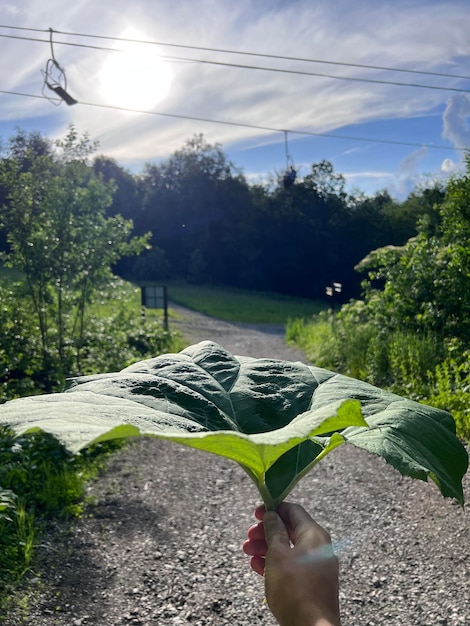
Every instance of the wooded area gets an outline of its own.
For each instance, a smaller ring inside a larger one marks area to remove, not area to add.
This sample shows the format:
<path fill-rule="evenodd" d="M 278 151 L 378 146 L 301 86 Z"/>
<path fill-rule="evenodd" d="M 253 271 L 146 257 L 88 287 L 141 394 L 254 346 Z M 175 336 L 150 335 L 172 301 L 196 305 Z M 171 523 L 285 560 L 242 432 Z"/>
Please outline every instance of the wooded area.
<path fill-rule="evenodd" d="M 136 235 L 152 232 L 152 249 L 135 260 L 123 260 L 116 269 L 128 278 L 164 280 L 186 280 L 196 283 L 216 284 L 317 298 L 325 296 L 325 287 L 335 281 L 343 283 L 343 301 L 360 294 L 360 277 L 354 266 L 373 249 L 390 244 L 401 245 L 416 232 L 416 222 L 426 214 L 435 219 L 434 204 L 443 200 L 444 190 L 438 185 L 412 193 L 405 202 L 394 201 L 386 190 L 370 198 L 363 194 L 351 195 L 346 192 L 344 177 L 334 171 L 331 163 L 324 161 L 312 164 L 310 172 L 286 189 L 273 173 L 272 184 L 249 184 L 244 175 L 227 158 L 220 146 L 208 144 L 201 134 L 189 140 L 182 149 L 161 164 L 148 164 L 141 175 L 131 175 L 111 159 L 101 156 L 95 159 L 92 167 L 107 181 L 115 180 L 117 191 L 107 213 L 133 220 Z"/>
<path fill-rule="evenodd" d="M 151 231 L 151 248 L 136 259 L 115 259 L 115 270 L 126 278 L 144 280 L 185 280 L 196 283 L 216 284 L 317 298 L 324 297 L 325 287 L 335 281 L 343 283 L 343 301 L 360 295 L 360 277 L 353 267 L 371 251 L 386 244 L 401 245 L 415 234 L 417 221 L 425 215 L 435 220 L 435 204 L 442 201 L 445 191 L 438 185 L 413 192 L 404 202 L 394 201 L 386 190 L 369 197 L 360 193 L 353 195 L 346 192 L 344 176 L 334 171 L 332 164 L 325 160 L 312 164 L 309 173 L 287 188 L 273 173 L 271 184 L 249 184 L 243 173 L 228 160 L 220 145 L 211 145 L 200 135 L 196 135 L 164 162 L 157 164 L 147 164 L 141 174 L 131 174 L 107 156 L 90 157 L 95 145 L 87 138 L 86 154 L 79 154 L 80 147 L 69 145 L 67 159 L 85 162 L 88 173 L 81 172 L 81 176 L 93 178 L 95 187 L 102 184 L 106 198 L 100 200 L 107 218 L 119 216 L 133 223 L 133 235 L 144 236 Z M 40 158 L 53 156 L 58 147 L 37 133 L 27 134 L 20 130 L 8 143 L 2 158 L 3 169 L 15 162 L 22 173 L 34 177 Z M 7 207 L 13 202 L 8 181 L 4 179 L 0 191 L 0 203 Z M 7 240 L 10 227 L 3 218 L 4 229 L 0 242 L 0 249 L 8 250 Z M 89 220 L 93 220 L 94 210 L 90 207 Z M 71 131 L 77 142 L 77 132 Z"/>

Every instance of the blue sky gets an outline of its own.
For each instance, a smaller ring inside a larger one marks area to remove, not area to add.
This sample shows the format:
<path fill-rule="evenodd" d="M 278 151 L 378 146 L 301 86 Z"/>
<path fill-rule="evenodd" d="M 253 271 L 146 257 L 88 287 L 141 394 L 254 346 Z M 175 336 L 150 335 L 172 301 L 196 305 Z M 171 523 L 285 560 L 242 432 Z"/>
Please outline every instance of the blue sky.
<path fill-rule="evenodd" d="M 163 160 L 194 134 L 202 132 L 209 142 L 219 142 L 232 161 L 243 170 L 250 181 L 263 181 L 286 166 L 284 129 L 288 129 L 288 151 L 301 175 L 308 173 L 311 164 L 327 158 L 346 177 L 349 188 L 371 193 L 386 187 L 395 197 L 402 198 L 420 182 L 447 176 L 462 167 L 463 148 L 470 146 L 470 79 L 364 68 L 342 63 L 465 76 L 470 76 L 470 0 L 357 0 L 301 0 L 287 1 L 249 0 L 150 0 L 76 1 L 0 0 L 1 91 L 42 96 L 42 73 L 51 55 L 48 28 L 54 29 L 53 40 L 54 57 L 66 71 L 68 91 L 80 102 L 75 107 L 55 106 L 47 99 L 0 93 L 0 136 L 7 139 L 17 127 L 41 132 L 53 138 L 62 136 L 71 123 L 100 141 L 100 151 L 137 173 L 145 163 Z M 206 48 L 329 61 L 312 63 L 211 51 Z M 227 63 L 331 75 L 339 78 L 231 67 Z M 416 84 L 447 88 L 443 90 L 367 82 L 362 79 Z M 169 75 L 171 80 L 164 98 L 156 102 L 157 94 L 141 92 L 163 86 Z M 113 39 L 121 37 L 154 42 L 140 46 Z M 114 108 L 122 106 L 151 111 L 131 113 Z M 186 117 L 229 122 L 220 124 L 191 120 Z M 134 55 L 127 64 L 125 53 Z"/>

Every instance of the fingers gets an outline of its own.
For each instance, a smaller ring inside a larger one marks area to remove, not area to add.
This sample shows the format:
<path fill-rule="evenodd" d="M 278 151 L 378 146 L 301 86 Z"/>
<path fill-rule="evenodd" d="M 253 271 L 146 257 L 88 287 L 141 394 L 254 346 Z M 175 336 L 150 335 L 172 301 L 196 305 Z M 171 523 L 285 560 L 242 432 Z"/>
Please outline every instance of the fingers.
<path fill-rule="evenodd" d="M 247 532 L 248 539 L 251 539 L 256 541 L 259 540 L 264 540 L 265 538 L 263 523 L 259 522 L 248 529 L 248 534 Z"/>
<path fill-rule="evenodd" d="M 298 555 L 306 554 L 311 555 L 313 551 L 331 546 L 331 540 L 329 534 L 311 518 L 309 514 L 300 505 L 282 502 L 278 508 L 278 513 L 266 510 L 263 504 L 255 510 L 255 517 L 262 520 L 248 529 L 248 538 L 242 546 L 244 552 L 251 557 L 251 566 L 258 573 L 264 572 L 264 559 L 269 547 L 277 548 L 283 550 L 290 548 L 294 545 Z"/>
<path fill-rule="evenodd" d="M 312 548 L 320 547 L 322 545 L 331 543 L 331 539 L 329 535 L 320 525 L 316 523 L 306 511 L 300 505 L 284 502 L 278 506 L 278 513 L 286 527 L 291 541 L 295 545 L 306 543 Z"/>
<path fill-rule="evenodd" d="M 250 565 L 255 572 L 260 575 L 263 576 L 265 571 L 265 560 L 264 558 L 255 556 L 256 557 L 252 557 L 250 561 Z"/>
<path fill-rule="evenodd" d="M 260 556 L 264 557 L 266 553 L 267 549 L 267 545 L 264 540 L 256 541 L 248 540 L 243 543 L 242 548 L 245 553 L 250 556 Z"/>
<path fill-rule="evenodd" d="M 266 543 L 268 547 L 275 546 L 290 547 L 290 540 L 288 531 L 281 517 L 275 511 L 266 511 L 263 518 L 263 525 Z"/>
<path fill-rule="evenodd" d="M 264 504 L 263 505 L 259 505 L 255 510 L 255 518 L 261 521 L 263 520 L 264 513 L 266 512 L 266 508 Z"/>
<path fill-rule="evenodd" d="M 259 523 L 249 528 L 248 533 L 248 539 L 243 543 L 242 548 L 245 553 L 250 556 L 259 556 L 264 557 L 267 550 L 267 546 L 265 538 L 264 529 L 262 522 Z"/>

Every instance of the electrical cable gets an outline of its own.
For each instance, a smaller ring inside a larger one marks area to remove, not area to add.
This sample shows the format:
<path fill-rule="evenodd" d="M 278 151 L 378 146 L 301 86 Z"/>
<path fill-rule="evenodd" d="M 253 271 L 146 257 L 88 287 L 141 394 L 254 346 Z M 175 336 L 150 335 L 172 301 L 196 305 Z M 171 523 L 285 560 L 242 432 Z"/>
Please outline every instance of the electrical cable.
<path fill-rule="evenodd" d="M 413 83 L 405 83 L 398 81 L 391 81 L 378 79 L 351 77 L 334 75 L 317 72 L 311 72 L 299 70 L 293 70 L 260 66 L 237 64 L 219 61 L 160 55 L 163 58 L 170 60 L 182 61 L 196 63 L 253 70 L 304 76 L 311 76 L 353 82 L 360 82 L 404 87 L 456 92 L 461 93 L 470 93 L 470 89 Z M 97 49 L 101 49 L 107 51 L 117 52 L 116 49 L 105 48 L 61 41 L 56 41 L 57 44 Z M 29 38 L 11 35 L 0 34 L 0 38 L 9 38 L 33 41 L 46 42 L 46 40 L 35 38 Z M 137 43 L 155 43 L 136 40 L 128 40 L 120 38 L 111 38 L 100 36 L 102 38 L 127 41 L 131 41 Z M 52 32 L 63 34 L 63 31 L 54 31 Z"/>
<path fill-rule="evenodd" d="M 333 133 L 322 133 L 310 131 L 290 129 L 281 129 L 272 127 L 225 120 L 219 120 L 202 117 L 143 110 L 83 101 L 78 101 L 79 105 L 90 107 L 143 114 L 215 124 L 238 127 L 242 127 L 257 130 L 279 133 L 290 133 L 295 135 L 319 137 L 373 143 L 397 145 L 419 148 L 425 148 L 437 150 L 452 150 L 466 152 L 468 148 L 459 148 L 451 146 L 445 146 L 437 144 L 429 144 L 405 141 L 367 138 L 358 136 L 351 136 Z M 40 99 L 46 99 L 44 96 L 13 91 L 0 90 L 0 94 L 10 95 Z"/>
<path fill-rule="evenodd" d="M 70 42 L 55 41 L 56 44 L 64 45 L 74 47 L 90 49 L 99 50 L 109 52 L 118 52 L 117 48 L 108 48 L 100 46 L 96 46 L 83 44 Z M 48 41 L 44 39 L 12 35 L 0 34 L 0 38 L 5 38 L 19 40 L 37 42 L 44 43 L 48 43 Z M 55 33 L 56 31 L 52 31 Z"/>
<path fill-rule="evenodd" d="M 66 31 L 60 31 L 54 29 L 54 33 L 76 37 L 102 39 L 116 41 L 154 45 L 169 47 L 174 47 L 201 51 L 250 56 L 300 62 L 324 64 L 375 70 L 407 73 L 459 79 L 470 80 L 470 76 L 421 70 L 417 70 L 364 64 L 298 57 L 243 51 L 172 43 L 156 41 L 143 40 L 128 38 L 81 33 Z M 35 32 L 49 32 L 43 29 L 41 29 L 1 25 L 0 28 L 11 29 Z M 64 45 L 81 45 L 79 44 L 70 44 L 66 42 L 58 42 Z M 115 50 L 108 48 L 98 48 L 105 50 Z"/>

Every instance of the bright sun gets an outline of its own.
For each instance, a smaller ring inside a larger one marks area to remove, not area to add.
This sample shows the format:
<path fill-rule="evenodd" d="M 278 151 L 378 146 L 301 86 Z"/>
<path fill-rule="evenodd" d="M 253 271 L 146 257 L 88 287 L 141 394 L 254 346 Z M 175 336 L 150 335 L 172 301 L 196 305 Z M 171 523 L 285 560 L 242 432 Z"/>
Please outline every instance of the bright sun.
<path fill-rule="evenodd" d="M 101 85 L 101 92 L 109 103 L 114 106 L 138 110 L 148 110 L 165 98 L 169 91 L 172 79 L 172 74 L 170 66 L 160 58 L 157 48 L 151 44 L 128 42 L 119 42 L 119 51 L 110 54 L 100 71 L 99 78 Z M 121 37 L 125 39 L 144 40 L 144 35 L 134 30 L 127 30 Z"/>

